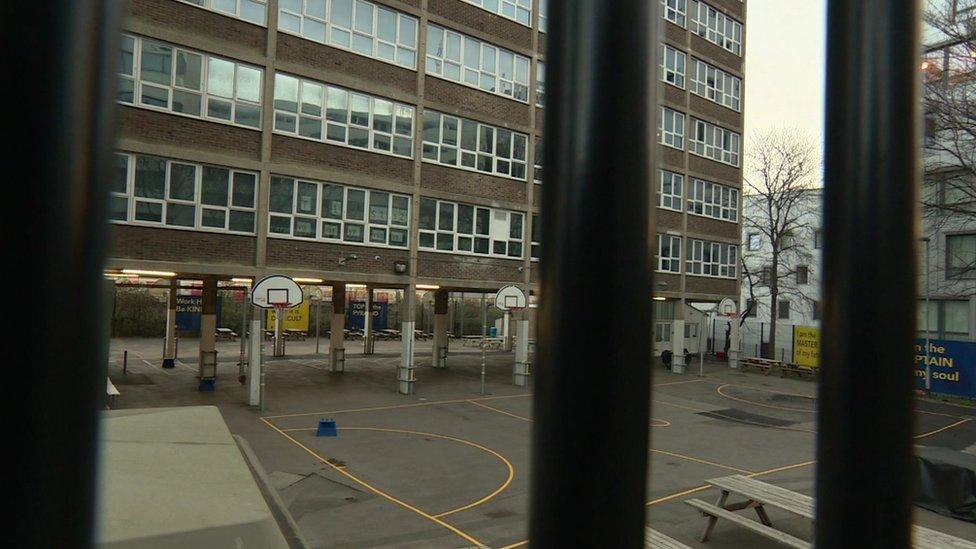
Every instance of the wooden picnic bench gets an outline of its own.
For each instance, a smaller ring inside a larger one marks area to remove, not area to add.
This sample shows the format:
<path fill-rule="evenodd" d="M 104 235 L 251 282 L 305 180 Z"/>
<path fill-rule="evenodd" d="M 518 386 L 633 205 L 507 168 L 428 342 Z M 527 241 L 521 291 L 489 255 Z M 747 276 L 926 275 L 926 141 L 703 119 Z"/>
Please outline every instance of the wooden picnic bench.
<path fill-rule="evenodd" d="M 690 549 L 690 547 L 668 536 L 649 527 L 645 527 L 645 549 Z"/>
<path fill-rule="evenodd" d="M 753 367 L 761 371 L 764 375 L 768 375 L 773 368 L 782 368 L 783 362 L 776 360 L 757 357 L 748 357 L 742 360 L 743 370 L 747 367 Z"/>
<path fill-rule="evenodd" d="M 775 507 L 811 520 L 815 518 L 815 501 L 812 497 L 741 475 L 740 474 L 706 480 L 707 483 L 720 489 L 721 493 L 716 504 L 711 504 L 695 498 L 685 502 L 698 510 L 708 519 L 700 540 L 704 542 L 708 540 L 719 518 L 725 519 L 790 547 L 803 548 L 813 547 L 811 543 L 774 528 L 765 510 L 766 506 Z M 913 525 L 913 546 L 917 549 L 976 549 L 975 543 L 920 526 Z M 753 520 L 735 512 L 751 508 L 755 509 L 760 521 Z M 730 504 L 726 501 L 732 493 L 745 497 L 745 501 Z"/>
<path fill-rule="evenodd" d="M 217 340 L 235 341 L 238 336 L 237 333 L 228 328 L 217 328 L 215 336 Z"/>
<path fill-rule="evenodd" d="M 307 332 L 297 329 L 285 329 L 283 332 L 283 336 L 288 339 L 295 340 L 299 340 L 304 341 L 307 337 Z"/>

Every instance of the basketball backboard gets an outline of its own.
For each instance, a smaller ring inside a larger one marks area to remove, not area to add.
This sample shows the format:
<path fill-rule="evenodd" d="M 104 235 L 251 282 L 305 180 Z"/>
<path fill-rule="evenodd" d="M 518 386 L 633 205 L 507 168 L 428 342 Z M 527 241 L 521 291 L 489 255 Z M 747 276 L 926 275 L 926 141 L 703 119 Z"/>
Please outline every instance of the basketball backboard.
<path fill-rule="evenodd" d="M 499 289 L 495 296 L 495 306 L 499 309 L 505 311 L 524 309 L 527 305 L 526 295 L 522 289 L 514 285 L 509 285 Z"/>
<path fill-rule="evenodd" d="M 254 305 L 261 308 L 291 308 L 300 305 L 304 299 L 303 290 L 296 282 L 289 277 L 282 275 L 270 275 L 257 282 L 251 290 L 251 300 Z"/>

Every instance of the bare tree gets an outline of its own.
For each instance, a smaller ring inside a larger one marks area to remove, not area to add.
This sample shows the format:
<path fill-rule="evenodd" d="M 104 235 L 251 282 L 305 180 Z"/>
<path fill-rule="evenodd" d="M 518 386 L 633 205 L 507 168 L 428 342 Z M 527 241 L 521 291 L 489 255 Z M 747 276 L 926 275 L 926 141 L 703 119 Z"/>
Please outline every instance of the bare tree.
<path fill-rule="evenodd" d="M 976 41 L 976 5 L 958 0 L 930 0 L 927 4 L 924 16 L 926 27 L 926 48 L 922 68 L 925 129 L 924 180 L 921 209 L 925 229 L 929 235 L 942 231 L 955 231 L 976 227 Z M 976 271 L 976 260 L 963 257 L 969 264 L 962 267 Z M 932 265 L 936 271 L 946 268 L 942 261 Z M 976 292 L 973 287 L 967 294 Z"/>
<path fill-rule="evenodd" d="M 819 172 L 819 159 L 815 141 L 793 130 L 777 130 L 761 134 L 751 140 L 749 157 L 746 166 L 743 224 L 745 233 L 759 234 L 763 243 L 758 250 L 750 250 L 748 244 L 742 254 L 743 272 L 754 306 L 758 307 L 755 288 L 761 286 L 768 288 L 770 303 L 770 322 L 768 355 L 774 352 L 776 344 L 776 328 L 777 306 L 781 296 L 788 295 L 804 300 L 809 299 L 795 281 L 800 267 L 811 263 L 808 243 L 813 241 L 813 232 L 818 224 L 820 193 L 816 185 Z M 746 265 L 747 261 L 753 265 L 752 270 Z"/>

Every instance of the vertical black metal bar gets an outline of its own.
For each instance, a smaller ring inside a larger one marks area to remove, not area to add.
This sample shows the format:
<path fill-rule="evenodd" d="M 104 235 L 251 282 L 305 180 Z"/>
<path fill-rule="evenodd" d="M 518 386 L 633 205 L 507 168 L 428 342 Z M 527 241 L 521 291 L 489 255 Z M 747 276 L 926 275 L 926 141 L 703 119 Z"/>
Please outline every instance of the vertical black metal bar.
<path fill-rule="evenodd" d="M 93 544 L 95 497 L 97 413 L 105 401 L 109 310 L 106 300 L 112 298 L 102 276 L 107 234 L 107 165 L 112 148 L 114 75 L 117 52 L 117 11 L 122 3 L 93 0 L 52 0 L 43 2 L 7 2 L 3 7 L 3 20 L 20 22 L 5 29 L 5 41 L 19 53 L 10 57 L 9 72 L 19 76 L 7 79 L 5 108 L 8 120 L 19 120 L 16 140 L 9 146 L 8 179 L 21 182 L 6 206 L 8 220 L 29 211 L 30 223 L 5 244 L 4 255 L 12 269 L 30 273 L 19 290 L 11 292 L 7 308 L 17 311 L 43 311 L 44 321 L 18 324 L 16 340 L 28 343 L 31 367 L 20 370 L 16 390 L 24 403 L 11 427 L 14 441 L 14 493 L 7 496 L 23 508 L 13 524 L 15 545 L 26 547 L 85 547 Z"/>
<path fill-rule="evenodd" d="M 820 547 L 858 547 L 901 548 L 910 546 L 912 468 L 913 348 L 916 318 L 917 200 L 919 143 L 918 116 L 919 9 L 917 0 L 830 0 L 828 11 L 828 35 L 825 176 L 824 309 L 819 410 L 816 542 Z"/>
<path fill-rule="evenodd" d="M 541 292 L 539 322 L 539 364 L 535 386 L 529 545 L 533 547 L 642 547 L 648 458 L 652 283 L 649 252 L 651 158 L 654 153 L 653 122 L 656 29 L 653 16 L 657 3 L 644 0 L 583 0 L 550 3 L 549 64 L 553 92 L 547 94 L 545 169 L 542 204 Z"/>

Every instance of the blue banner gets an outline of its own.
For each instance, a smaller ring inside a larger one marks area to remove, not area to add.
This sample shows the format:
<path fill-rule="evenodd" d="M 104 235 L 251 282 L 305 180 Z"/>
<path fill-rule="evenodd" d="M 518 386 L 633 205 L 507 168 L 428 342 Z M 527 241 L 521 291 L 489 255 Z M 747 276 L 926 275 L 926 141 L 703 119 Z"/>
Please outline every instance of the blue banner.
<path fill-rule="evenodd" d="M 347 311 L 347 328 L 364 330 L 364 321 L 365 301 L 352 301 Z M 372 302 L 373 330 L 380 330 L 387 329 L 387 323 L 388 303 L 384 302 Z"/>
<path fill-rule="evenodd" d="M 202 310 L 202 295 L 178 295 L 176 297 L 176 322 L 177 330 L 181 332 L 199 332 Z M 220 323 L 222 304 L 222 300 L 218 298 L 216 305 L 216 312 L 217 326 L 219 327 Z"/>
<path fill-rule="evenodd" d="M 925 389 L 926 366 L 931 366 L 931 392 L 971 398 L 976 398 L 976 342 L 937 340 L 930 340 L 927 359 L 924 339 L 918 339 L 915 348 L 915 375 L 918 389 Z"/>

